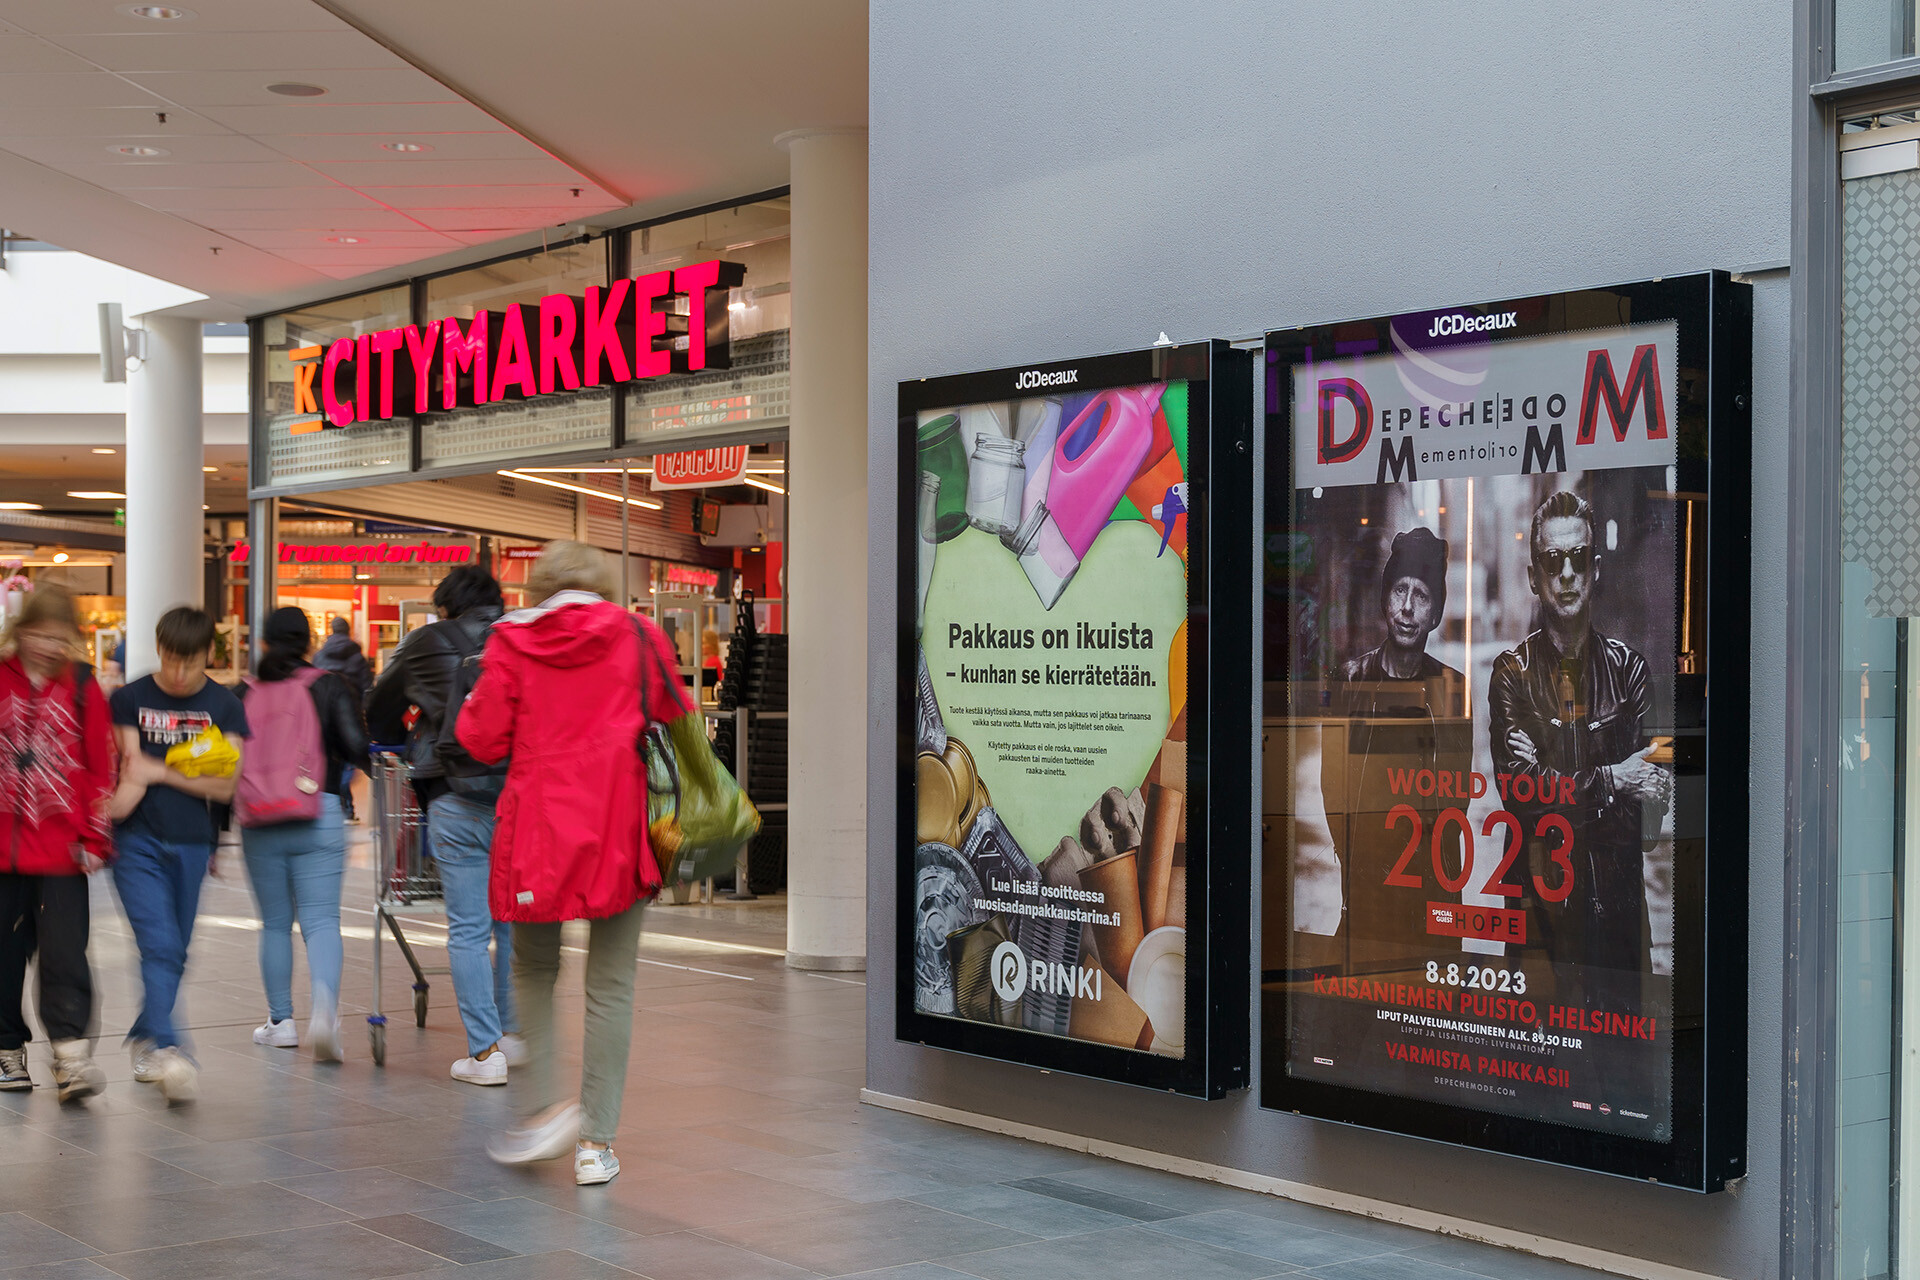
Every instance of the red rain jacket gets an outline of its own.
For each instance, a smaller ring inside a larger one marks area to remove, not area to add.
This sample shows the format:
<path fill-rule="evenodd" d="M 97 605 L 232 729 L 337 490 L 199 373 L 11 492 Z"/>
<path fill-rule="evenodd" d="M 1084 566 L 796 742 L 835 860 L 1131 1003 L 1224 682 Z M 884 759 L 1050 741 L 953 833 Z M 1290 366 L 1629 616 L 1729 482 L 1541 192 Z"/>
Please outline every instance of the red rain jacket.
<path fill-rule="evenodd" d="M 565 591 L 535 607 L 508 614 L 492 627 L 484 652 L 482 674 L 459 711 L 455 733 L 466 750 L 483 763 L 510 759 L 491 849 L 490 905 L 496 921 L 544 922 L 611 917 L 657 891 L 662 880 L 647 841 L 647 783 L 638 742 L 642 728 L 642 672 L 647 721 L 670 720 L 692 709 L 682 693 L 672 646 L 652 622 L 635 620 L 618 606 L 588 592 Z M 642 661 L 641 639 L 654 651 Z"/>
<path fill-rule="evenodd" d="M 112 857 L 111 831 L 103 806 L 116 784 L 117 760 L 107 694 L 90 676 L 77 714 L 75 670 L 69 665 L 50 683 L 36 691 L 17 656 L 0 663 L 0 872 L 36 875 L 71 875 L 85 872 L 74 850 L 79 846 L 103 860 Z"/>

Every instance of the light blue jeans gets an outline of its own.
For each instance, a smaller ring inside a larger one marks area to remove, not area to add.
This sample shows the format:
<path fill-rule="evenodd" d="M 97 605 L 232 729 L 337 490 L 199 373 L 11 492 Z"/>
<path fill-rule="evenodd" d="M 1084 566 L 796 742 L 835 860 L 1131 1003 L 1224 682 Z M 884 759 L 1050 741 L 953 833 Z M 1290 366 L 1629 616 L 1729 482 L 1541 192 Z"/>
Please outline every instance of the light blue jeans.
<path fill-rule="evenodd" d="M 297 918 L 306 951 L 314 1013 L 337 1011 L 342 967 L 340 914 L 345 848 L 342 813 L 328 796 L 317 819 L 242 830 L 242 840 L 246 865 L 262 924 L 259 959 L 271 1019 L 277 1022 L 292 1016 L 292 928 Z"/>
<path fill-rule="evenodd" d="M 490 849 L 495 823 L 494 809 L 448 793 L 433 800 L 427 809 L 431 854 L 439 870 L 447 916 L 449 961 L 456 999 L 472 1055 L 494 1045 L 504 1033 L 517 1030 L 511 967 L 511 927 L 492 920 L 489 902 Z M 493 944 L 493 956 L 488 955 L 489 939 Z"/>
<path fill-rule="evenodd" d="M 113 865 L 114 882 L 139 949 L 143 992 L 141 1011 L 128 1032 L 128 1042 L 146 1041 L 156 1048 L 185 1047 L 174 1014 L 201 891 L 214 847 L 161 840 L 149 834 L 121 829 L 116 832 L 116 856 Z"/>

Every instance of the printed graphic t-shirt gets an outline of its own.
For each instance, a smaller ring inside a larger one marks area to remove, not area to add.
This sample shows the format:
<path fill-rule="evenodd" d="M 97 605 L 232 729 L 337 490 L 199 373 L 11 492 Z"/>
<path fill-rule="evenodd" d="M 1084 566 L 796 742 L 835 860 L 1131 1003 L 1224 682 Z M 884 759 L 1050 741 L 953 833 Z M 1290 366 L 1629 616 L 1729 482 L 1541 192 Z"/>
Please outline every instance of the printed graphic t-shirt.
<path fill-rule="evenodd" d="M 242 702 L 224 687 L 209 679 L 195 694 L 181 699 L 165 693 L 150 675 L 115 690 L 111 698 L 112 723 L 136 728 L 145 755 L 163 759 L 172 746 L 191 741 L 211 726 L 217 726 L 224 736 L 245 738 L 249 731 Z M 126 832 L 144 834 L 173 843 L 215 845 L 219 833 L 212 803 L 169 786 L 157 784 L 149 787 L 139 806 L 116 829 Z"/>

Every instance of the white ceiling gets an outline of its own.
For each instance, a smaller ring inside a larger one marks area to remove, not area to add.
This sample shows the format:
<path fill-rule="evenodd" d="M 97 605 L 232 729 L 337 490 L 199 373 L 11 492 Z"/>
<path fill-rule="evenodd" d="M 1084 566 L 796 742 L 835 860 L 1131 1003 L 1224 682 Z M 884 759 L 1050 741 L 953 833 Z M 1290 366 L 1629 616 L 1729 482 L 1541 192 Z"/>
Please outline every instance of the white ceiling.
<path fill-rule="evenodd" d="M 786 129 L 866 123 L 866 7 L 857 0 L 706 0 L 697 6 L 648 0 L 328 0 L 172 0 L 189 18 L 146 21 L 112 0 L 0 0 L 0 224 L 210 294 L 209 317 L 263 310 L 513 248 L 569 224 L 609 225 L 784 184 L 787 160 L 772 140 Z M 324 96 L 287 98 L 265 88 L 276 81 L 323 85 Z M 161 147 L 164 156 L 124 156 L 112 147 Z M 395 141 L 431 148 L 406 155 L 384 148 Z"/>

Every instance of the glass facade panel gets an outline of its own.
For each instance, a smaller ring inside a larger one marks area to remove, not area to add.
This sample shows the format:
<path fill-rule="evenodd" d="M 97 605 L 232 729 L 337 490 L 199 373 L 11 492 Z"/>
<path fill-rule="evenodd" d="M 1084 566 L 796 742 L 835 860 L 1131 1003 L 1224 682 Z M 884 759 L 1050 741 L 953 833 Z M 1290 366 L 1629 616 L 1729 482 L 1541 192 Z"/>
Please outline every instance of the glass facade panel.
<path fill-rule="evenodd" d="M 1915 56 L 1916 0 L 1835 0 L 1834 71 L 1839 73 Z"/>
<path fill-rule="evenodd" d="M 260 323 L 260 384 L 255 390 L 255 416 L 265 430 L 265 443 L 255 460 L 256 476 L 264 476 L 264 486 L 284 486 L 324 481 L 349 480 L 404 471 L 409 467 L 410 425 L 404 421 L 358 425 L 352 429 L 293 434 L 291 427 L 314 419 L 312 412 L 295 412 L 294 350 L 326 346 L 334 341 L 405 324 L 410 321 L 409 288 L 403 284 L 264 318 Z"/>

